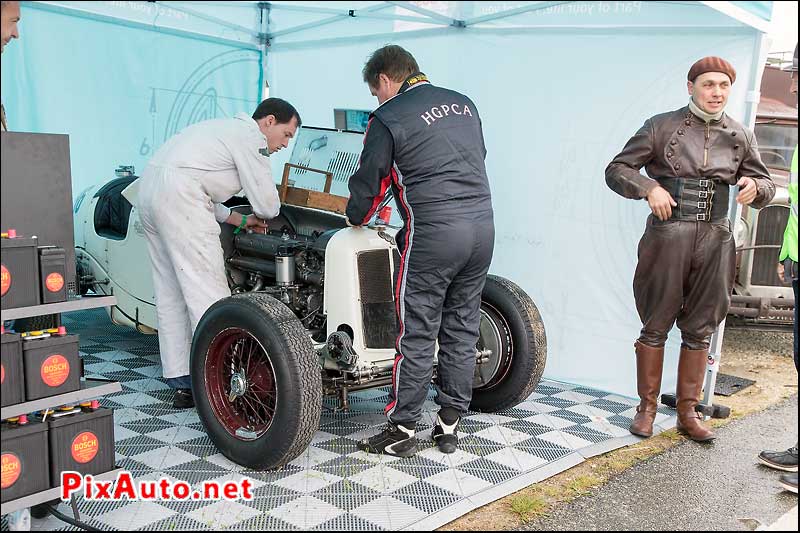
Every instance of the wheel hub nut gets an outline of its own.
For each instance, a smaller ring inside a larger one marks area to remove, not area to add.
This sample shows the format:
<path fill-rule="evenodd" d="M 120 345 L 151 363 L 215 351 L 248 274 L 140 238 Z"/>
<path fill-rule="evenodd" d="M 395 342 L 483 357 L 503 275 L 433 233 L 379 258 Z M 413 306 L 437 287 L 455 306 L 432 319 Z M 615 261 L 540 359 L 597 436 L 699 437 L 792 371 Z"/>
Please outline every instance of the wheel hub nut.
<path fill-rule="evenodd" d="M 244 377 L 241 373 L 236 373 L 231 376 L 229 401 L 232 401 L 236 398 L 242 396 L 245 392 L 247 387 L 247 383 Z"/>

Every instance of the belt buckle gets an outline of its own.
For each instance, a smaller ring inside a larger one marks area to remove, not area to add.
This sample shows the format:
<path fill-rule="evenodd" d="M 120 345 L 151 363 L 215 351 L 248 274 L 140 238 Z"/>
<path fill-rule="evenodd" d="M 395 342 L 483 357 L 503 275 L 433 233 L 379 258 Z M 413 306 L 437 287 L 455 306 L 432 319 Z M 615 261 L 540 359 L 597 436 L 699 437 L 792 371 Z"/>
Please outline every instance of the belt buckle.
<path fill-rule="evenodd" d="M 697 207 L 700 209 L 706 209 L 708 206 L 708 202 L 702 201 L 704 202 L 698 202 Z"/>
<path fill-rule="evenodd" d="M 707 217 L 705 213 L 700 213 L 696 215 L 696 220 L 699 221 L 706 221 L 707 219 Z"/>
<path fill-rule="evenodd" d="M 709 194 L 709 192 L 705 190 L 701 190 L 703 191 L 699 191 L 699 198 L 704 199 L 708 198 Z"/>
<path fill-rule="evenodd" d="M 710 182 L 711 181 L 706 179 L 702 179 L 700 180 L 699 181 L 699 187 L 706 188 L 706 190 L 709 186 Z"/>

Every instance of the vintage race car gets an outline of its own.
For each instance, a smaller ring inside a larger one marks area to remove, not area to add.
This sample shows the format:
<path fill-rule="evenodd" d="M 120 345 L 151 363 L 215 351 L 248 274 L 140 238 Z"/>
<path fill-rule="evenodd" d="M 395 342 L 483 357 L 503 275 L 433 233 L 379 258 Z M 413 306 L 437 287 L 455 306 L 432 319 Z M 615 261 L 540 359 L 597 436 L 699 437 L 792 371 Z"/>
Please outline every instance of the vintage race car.
<path fill-rule="evenodd" d="M 266 234 L 244 233 L 233 235 L 233 227 L 223 225 L 221 237 L 232 296 L 216 303 L 206 312 L 195 330 L 191 356 L 191 372 L 197 411 L 213 442 L 229 460 L 254 469 L 279 468 L 305 451 L 319 425 L 324 395 L 338 396 L 340 409 L 349 409 L 348 393 L 391 384 L 397 329 L 394 289 L 400 258 L 394 238 L 397 229 L 381 219 L 361 228 L 347 227 L 342 211 L 347 198 L 329 193 L 337 173 L 349 176 L 353 168 L 319 165 L 327 177 L 325 191 L 307 191 L 294 183 L 313 171 L 301 149 L 320 145 L 320 131 L 331 140 L 346 133 L 303 127 L 295 148 L 297 164 L 287 165 L 281 189 L 282 209 Z M 137 212 L 121 192 L 137 179 L 131 169 L 121 169 L 116 180 L 87 190 L 76 199 L 76 250 L 82 290 L 117 296 L 117 306 L 109 311 L 113 321 L 153 334 L 157 328 L 149 260 Z M 546 330 L 534 302 L 519 286 L 499 276 L 489 275 L 482 295 L 480 337 L 475 350 L 476 363 L 472 409 L 489 413 L 510 408 L 527 398 L 541 379 L 546 360 Z M 228 204 L 243 213 L 250 212 L 245 198 L 234 197 Z"/>

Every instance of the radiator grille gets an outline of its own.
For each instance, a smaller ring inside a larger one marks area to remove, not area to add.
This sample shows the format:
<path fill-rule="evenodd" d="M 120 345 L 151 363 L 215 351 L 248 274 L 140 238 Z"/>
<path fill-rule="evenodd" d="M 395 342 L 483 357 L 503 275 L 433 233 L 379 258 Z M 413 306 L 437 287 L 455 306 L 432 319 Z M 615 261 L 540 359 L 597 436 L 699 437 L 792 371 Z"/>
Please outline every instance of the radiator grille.
<path fill-rule="evenodd" d="M 364 337 L 366 347 L 371 348 L 389 348 L 393 347 L 397 335 L 398 327 L 392 292 L 392 286 L 391 269 L 388 250 L 375 250 L 362 253 L 358 255 L 358 274 Z"/>
<path fill-rule="evenodd" d="M 362 303 L 373 303 L 392 302 L 392 284 L 388 250 L 377 250 L 360 253 L 358 257 L 358 269 L 360 293 Z"/>
<path fill-rule="evenodd" d="M 758 219 L 757 232 L 754 244 L 757 246 L 762 245 L 782 245 L 783 237 L 789 215 L 789 207 L 776 205 L 763 208 L 757 213 Z M 776 270 L 779 254 L 779 248 L 764 248 L 754 250 L 752 274 L 750 283 L 754 285 L 767 286 L 783 286 L 778 279 Z"/>

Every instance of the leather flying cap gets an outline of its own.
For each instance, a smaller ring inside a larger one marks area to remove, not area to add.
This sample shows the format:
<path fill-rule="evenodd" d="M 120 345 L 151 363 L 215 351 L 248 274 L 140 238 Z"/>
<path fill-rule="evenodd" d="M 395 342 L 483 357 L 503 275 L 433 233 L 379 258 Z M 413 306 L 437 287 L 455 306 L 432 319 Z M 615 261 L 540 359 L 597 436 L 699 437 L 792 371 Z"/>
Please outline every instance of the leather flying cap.
<path fill-rule="evenodd" d="M 693 64 L 688 73 L 687 79 L 692 82 L 700 75 L 709 72 L 720 72 L 726 74 L 730 79 L 732 85 L 735 81 L 736 77 L 736 71 L 730 63 L 719 57 L 713 56 L 709 56 L 701 59 Z"/>

